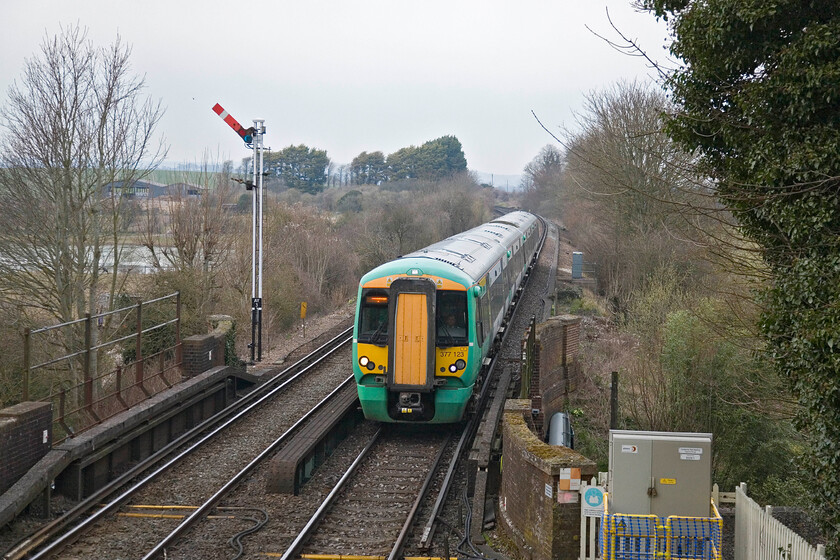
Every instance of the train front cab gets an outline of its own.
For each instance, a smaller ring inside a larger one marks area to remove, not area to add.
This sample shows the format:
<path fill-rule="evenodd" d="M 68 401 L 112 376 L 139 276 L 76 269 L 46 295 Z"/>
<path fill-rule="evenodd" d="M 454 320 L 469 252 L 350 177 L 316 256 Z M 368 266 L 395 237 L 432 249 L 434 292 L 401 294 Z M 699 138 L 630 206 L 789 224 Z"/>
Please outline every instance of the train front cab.
<path fill-rule="evenodd" d="M 427 278 L 397 278 L 385 288 L 371 287 L 378 282 L 369 283 L 362 290 L 357 323 L 355 370 L 361 404 L 367 418 L 388 422 L 422 422 L 447 423 L 459 421 L 471 396 L 475 376 L 470 374 L 477 352 L 470 353 L 471 332 L 466 288 L 454 282 L 446 281 L 446 289 L 438 288 L 444 281 Z"/>

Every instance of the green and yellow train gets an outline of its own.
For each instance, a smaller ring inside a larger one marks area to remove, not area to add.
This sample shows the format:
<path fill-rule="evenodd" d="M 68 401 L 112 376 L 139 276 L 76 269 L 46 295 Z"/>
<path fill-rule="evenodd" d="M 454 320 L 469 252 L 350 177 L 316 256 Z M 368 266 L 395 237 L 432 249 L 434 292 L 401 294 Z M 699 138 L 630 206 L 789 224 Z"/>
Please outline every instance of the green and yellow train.
<path fill-rule="evenodd" d="M 515 211 L 492 221 L 382 265 L 364 275 L 360 282 L 353 338 L 353 370 L 365 418 L 385 422 L 451 423 L 459 421 L 464 415 L 484 360 L 490 353 L 517 290 L 522 285 L 539 245 L 539 224 L 537 216 L 521 211 Z"/>

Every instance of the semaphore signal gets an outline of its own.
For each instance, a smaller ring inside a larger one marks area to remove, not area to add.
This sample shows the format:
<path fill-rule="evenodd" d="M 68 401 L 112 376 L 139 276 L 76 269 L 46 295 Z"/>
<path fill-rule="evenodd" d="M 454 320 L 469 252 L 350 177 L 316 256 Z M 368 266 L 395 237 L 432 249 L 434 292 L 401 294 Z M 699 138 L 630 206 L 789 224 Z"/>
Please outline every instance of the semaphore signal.
<path fill-rule="evenodd" d="M 252 319 L 251 323 L 252 339 L 250 346 L 251 354 L 251 363 L 262 360 L 262 303 L 263 242 L 262 225 L 263 205 L 263 139 L 265 132 L 264 120 L 255 118 L 253 126 L 246 129 L 217 102 L 212 109 L 218 115 L 243 139 L 247 147 L 253 149 L 253 181 L 234 179 L 244 185 L 246 189 L 253 192 L 252 215 L 252 275 L 251 279 L 252 291 Z"/>
<path fill-rule="evenodd" d="M 245 128 L 236 121 L 236 119 L 227 112 L 221 105 L 217 103 L 213 106 L 213 111 L 218 115 L 249 145 L 252 141 L 255 132 L 255 127 Z"/>

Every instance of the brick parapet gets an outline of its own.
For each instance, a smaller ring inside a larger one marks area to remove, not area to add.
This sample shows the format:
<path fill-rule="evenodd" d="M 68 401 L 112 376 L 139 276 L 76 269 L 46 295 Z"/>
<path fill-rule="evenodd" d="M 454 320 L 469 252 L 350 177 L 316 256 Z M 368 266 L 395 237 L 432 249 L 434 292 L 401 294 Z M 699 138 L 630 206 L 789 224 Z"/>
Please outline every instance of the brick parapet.
<path fill-rule="evenodd" d="M 225 365 L 225 354 L 226 340 L 234 326 L 232 319 L 227 316 L 212 316 L 210 320 L 213 331 L 209 333 L 185 338 L 182 343 L 183 368 L 185 377 L 193 377 L 212 368 Z"/>
<path fill-rule="evenodd" d="M 83 458 L 106 445 L 133 431 L 181 403 L 207 391 L 222 380 L 233 375 L 240 376 L 247 375 L 235 367 L 216 367 L 155 395 L 139 406 L 133 407 L 74 437 L 66 440 L 50 451 L 31 468 L 5 493 L 0 494 L 0 528 L 8 523 L 40 494 L 73 462 Z"/>
<path fill-rule="evenodd" d="M 544 443 L 528 428 L 525 417 L 531 413 L 530 400 L 508 400 L 503 418 L 503 447 L 504 465 L 500 497 L 500 510 L 503 524 L 524 556 L 535 560 L 576 559 L 579 551 L 580 505 L 577 490 L 561 490 L 561 478 L 568 475 L 567 469 L 578 469 L 581 479 L 588 480 L 597 473 L 596 463 L 572 450 L 561 446 L 551 446 Z"/>
<path fill-rule="evenodd" d="M 48 402 L 23 402 L 0 411 L 0 495 L 8 489 L 50 450 L 52 439 L 52 404 Z"/>
<path fill-rule="evenodd" d="M 550 318 L 536 327 L 536 341 L 535 372 L 533 378 L 536 382 L 536 386 L 532 388 L 532 393 L 540 396 L 540 413 L 535 420 L 539 435 L 543 438 L 552 415 L 563 410 L 566 397 L 578 385 L 581 371 L 579 360 L 580 317 L 569 315 L 558 315 Z"/>

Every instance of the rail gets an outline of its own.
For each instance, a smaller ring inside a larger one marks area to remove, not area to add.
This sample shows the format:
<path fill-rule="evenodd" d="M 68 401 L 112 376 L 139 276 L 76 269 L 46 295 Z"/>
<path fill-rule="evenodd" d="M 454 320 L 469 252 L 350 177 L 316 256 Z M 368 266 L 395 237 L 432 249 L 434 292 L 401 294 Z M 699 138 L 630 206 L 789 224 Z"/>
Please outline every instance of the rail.
<path fill-rule="evenodd" d="M 328 514 L 338 502 L 343 490 L 355 480 L 359 488 L 367 487 L 364 480 L 357 480 L 356 475 L 362 478 L 371 474 L 360 467 L 367 458 L 375 458 L 378 462 L 390 452 L 384 450 L 395 445 L 395 441 L 400 454 L 411 445 L 397 437 L 392 439 L 392 434 L 384 434 L 385 428 L 380 427 L 338 481 L 325 499 L 281 556 L 281 560 L 289 560 L 300 557 L 308 558 L 319 557 L 339 557 L 332 555 L 323 555 L 301 554 L 308 542 L 310 547 L 314 535 L 319 532 L 330 534 Z M 435 438 L 437 449 L 433 458 L 429 455 L 429 462 L 424 464 L 428 469 L 422 483 L 416 488 L 413 501 L 410 507 L 406 507 L 404 520 L 401 513 L 393 521 L 403 520 L 398 533 L 387 555 L 376 556 L 382 560 L 395 560 L 401 558 L 420 508 L 428 493 L 451 440 L 451 433 L 439 439 Z M 381 485 L 395 485 L 394 481 L 386 482 L 387 477 L 377 475 L 377 483 L 380 487 L 372 491 L 378 493 L 388 493 Z M 376 527 L 384 535 L 393 535 L 390 530 L 396 531 L 397 526 L 392 523 L 383 523 Z M 405 490 L 405 481 L 400 478 L 395 487 Z M 446 489 L 441 488 L 438 495 L 439 500 L 446 495 Z M 376 447 L 379 451 L 375 454 L 372 450 Z M 455 463 L 453 456 L 450 467 Z M 347 557 L 343 551 L 341 557 Z M 383 463 L 389 463 L 386 458 Z M 375 540 L 373 535 L 368 536 Z"/>
<path fill-rule="evenodd" d="M 164 554 L 165 549 L 176 541 L 176 539 L 202 519 L 208 516 L 210 512 L 219 502 L 263 461 L 274 454 L 299 428 L 320 410 L 343 389 L 354 381 L 352 374 L 341 384 L 267 447 L 199 507 L 182 523 L 144 556 L 142 560 L 151 560 Z"/>

